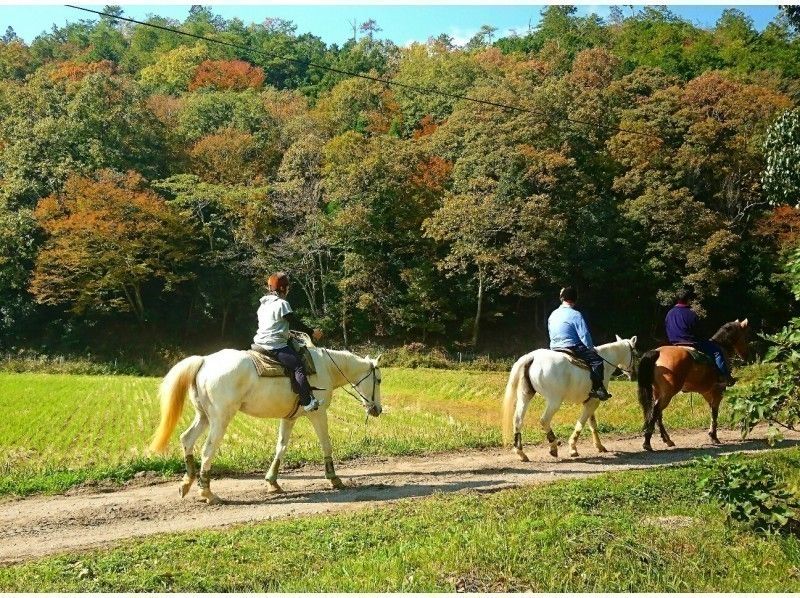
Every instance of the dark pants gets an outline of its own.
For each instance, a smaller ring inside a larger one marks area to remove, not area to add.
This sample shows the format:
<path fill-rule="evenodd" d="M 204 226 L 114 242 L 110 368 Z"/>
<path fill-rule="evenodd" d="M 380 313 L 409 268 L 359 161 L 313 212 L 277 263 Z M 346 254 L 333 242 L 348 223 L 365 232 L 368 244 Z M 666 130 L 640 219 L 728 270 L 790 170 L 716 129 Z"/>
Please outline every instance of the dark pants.
<path fill-rule="evenodd" d="M 701 340 L 694 343 L 694 347 L 707 355 L 713 357 L 719 371 L 726 377 L 730 377 L 730 372 L 728 367 L 721 347 L 716 343 L 710 340 Z"/>
<path fill-rule="evenodd" d="M 582 344 L 570 348 L 570 350 L 590 367 L 590 376 L 592 383 L 592 388 L 597 389 L 603 386 L 604 372 L 604 361 L 595 350 L 589 348 Z"/>
<path fill-rule="evenodd" d="M 307 378 L 303 363 L 300 357 L 290 345 L 279 349 L 269 350 L 269 354 L 281 363 L 290 373 L 297 385 L 296 390 L 300 397 L 300 405 L 307 405 L 311 402 L 312 390 Z"/>

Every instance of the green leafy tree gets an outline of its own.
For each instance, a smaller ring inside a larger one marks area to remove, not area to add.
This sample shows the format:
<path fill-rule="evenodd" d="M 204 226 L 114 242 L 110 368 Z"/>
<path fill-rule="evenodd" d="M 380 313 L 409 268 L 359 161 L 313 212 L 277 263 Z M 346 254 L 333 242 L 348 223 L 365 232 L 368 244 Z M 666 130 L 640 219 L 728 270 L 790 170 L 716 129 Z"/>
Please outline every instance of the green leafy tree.
<path fill-rule="evenodd" d="M 267 187 L 208 183 L 193 175 L 178 175 L 159 181 L 152 182 L 152 186 L 168 198 L 167 204 L 176 211 L 197 235 L 193 262 L 189 268 L 192 273 L 190 301 L 195 307 L 195 311 L 203 314 L 210 320 L 218 322 L 220 334 L 223 338 L 237 312 L 247 312 L 248 322 L 252 315 L 248 308 L 257 286 L 255 281 L 262 278 L 257 259 L 265 239 L 271 234 L 274 218 L 274 208 Z"/>
<path fill-rule="evenodd" d="M 40 240 L 39 230 L 32 213 L 28 210 L 10 211 L 0 207 L 0 296 L 2 300 L 0 304 L 0 339 L 6 339 L 5 343 L 13 343 L 14 333 L 20 334 L 24 330 L 24 326 L 34 310 L 34 304 L 28 290 L 29 283 Z M 0 340 L 0 346 L 5 342 Z"/>
<path fill-rule="evenodd" d="M 100 72 L 86 76 L 78 82 L 63 80 L 54 81 L 44 73 L 38 71 L 33 78 L 8 98 L 9 113 L 0 123 L 0 176 L 3 180 L 0 195 L 11 207 L 21 205 L 32 207 L 40 197 L 59 191 L 67 177 L 76 173 L 89 173 L 102 168 L 111 168 L 121 171 L 133 169 L 151 177 L 164 171 L 165 161 L 162 128 L 147 106 L 141 90 L 129 80 Z"/>
<path fill-rule="evenodd" d="M 144 89 L 151 93 L 178 94 L 187 91 L 196 71 L 198 66 L 208 57 L 208 50 L 204 44 L 198 44 L 193 47 L 178 47 L 163 54 L 151 65 L 144 67 L 139 74 L 139 81 Z"/>
<path fill-rule="evenodd" d="M 733 419 L 740 426 L 743 438 L 747 436 L 758 423 L 767 422 L 771 429 L 768 438 L 772 441 L 780 437 L 779 428 L 795 429 L 800 422 L 800 387 L 796 384 L 800 377 L 800 317 L 793 317 L 781 330 L 773 334 L 760 335 L 770 344 L 763 361 L 770 366 L 767 372 L 752 384 L 738 388 L 733 390 L 732 409 Z M 788 254 L 786 262 L 786 280 L 796 300 L 800 300 L 800 246 Z"/>
<path fill-rule="evenodd" d="M 774 204 L 788 204 L 800 209 L 800 108 L 786 112 L 777 119 L 769 129 L 765 142 L 766 164 L 762 178 L 765 192 L 769 201 Z"/>

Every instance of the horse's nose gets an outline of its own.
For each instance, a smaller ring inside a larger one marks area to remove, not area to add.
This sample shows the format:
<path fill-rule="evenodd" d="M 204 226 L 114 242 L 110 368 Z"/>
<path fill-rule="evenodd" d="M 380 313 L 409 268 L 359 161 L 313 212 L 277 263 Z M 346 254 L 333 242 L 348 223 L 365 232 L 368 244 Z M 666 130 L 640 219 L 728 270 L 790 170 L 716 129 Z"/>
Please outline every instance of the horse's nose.
<path fill-rule="evenodd" d="M 372 406 L 369 413 L 373 416 L 375 417 L 379 416 L 382 412 L 382 408 L 383 407 L 375 405 L 377 406 Z"/>

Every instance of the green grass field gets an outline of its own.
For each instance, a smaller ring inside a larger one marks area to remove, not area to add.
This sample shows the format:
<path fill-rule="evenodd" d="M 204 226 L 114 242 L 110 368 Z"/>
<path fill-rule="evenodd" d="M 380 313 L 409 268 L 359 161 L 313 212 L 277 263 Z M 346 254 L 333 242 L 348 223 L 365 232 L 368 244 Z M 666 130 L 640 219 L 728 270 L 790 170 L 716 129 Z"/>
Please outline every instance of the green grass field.
<path fill-rule="evenodd" d="M 696 485 L 702 466 L 691 464 L 667 469 L 619 473 L 586 480 L 553 483 L 545 486 L 504 491 L 491 495 L 441 495 L 345 515 L 315 517 L 128 541 L 118 548 L 74 555 L 66 555 L 0 568 L 0 591 L 96 592 L 124 591 L 243 592 L 381 591 L 430 592 L 436 591 L 715 592 L 800 592 L 800 540 L 794 536 L 761 536 L 743 527 L 727 525 L 719 506 L 701 497 Z M 800 483 L 800 449 L 792 448 L 748 458 L 770 461 L 789 483 Z"/>
<path fill-rule="evenodd" d="M 183 468 L 176 437 L 189 423 L 194 411 L 188 402 L 173 442 L 170 458 L 149 457 L 145 450 L 158 419 L 157 387 L 160 379 L 123 376 L 102 376 L 2 373 L 0 381 L 0 495 L 58 491 L 88 480 L 124 480 L 145 469 L 174 474 Z M 498 446 L 501 441 L 499 415 L 500 402 L 507 377 L 506 373 L 390 368 L 384 370 L 383 399 L 385 414 L 366 423 L 362 408 L 350 397 L 339 390 L 330 411 L 330 426 L 335 458 L 339 460 L 376 455 L 420 454 L 465 448 Z M 273 454 L 278 420 L 259 420 L 239 413 L 230 426 L 215 464 L 215 472 L 264 470 Z M 615 381 L 610 387 L 615 396 L 598 410 L 601 434 L 637 433 L 641 427 L 641 412 L 636 397 L 636 384 Z M 707 427 L 710 413 L 701 396 L 678 395 L 664 416 L 669 429 Z M 288 466 L 322 459 L 318 444 L 309 422 L 301 420 L 296 427 L 285 459 Z M 536 398 L 526 418 L 525 443 L 543 441 L 537 421 L 544 403 Z M 570 405 L 557 414 L 553 426 L 563 439 L 571 432 L 580 407 Z M 723 402 L 722 422 L 726 415 Z"/>

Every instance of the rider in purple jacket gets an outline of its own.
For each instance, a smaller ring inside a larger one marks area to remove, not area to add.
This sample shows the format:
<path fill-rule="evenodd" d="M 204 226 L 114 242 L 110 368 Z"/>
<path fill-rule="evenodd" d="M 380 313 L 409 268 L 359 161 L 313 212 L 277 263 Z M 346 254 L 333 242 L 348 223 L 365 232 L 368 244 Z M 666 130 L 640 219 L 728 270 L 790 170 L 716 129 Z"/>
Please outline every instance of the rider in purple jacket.
<path fill-rule="evenodd" d="M 678 293 L 676 304 L 667 314 L 665 321 L 666 332 L 670 344 L 691 346 L 712 357 L 715 362 L 725 384 L 730 385 L 734 384 L 735 380 L 731 375 L 722 350 L 718 344 L 710 340 L 698 338 L 697 329 L 699 318 L 695 311 L 690 307 L 690 303 L 694 296 L 693 292 L 687 288 Z"/>

